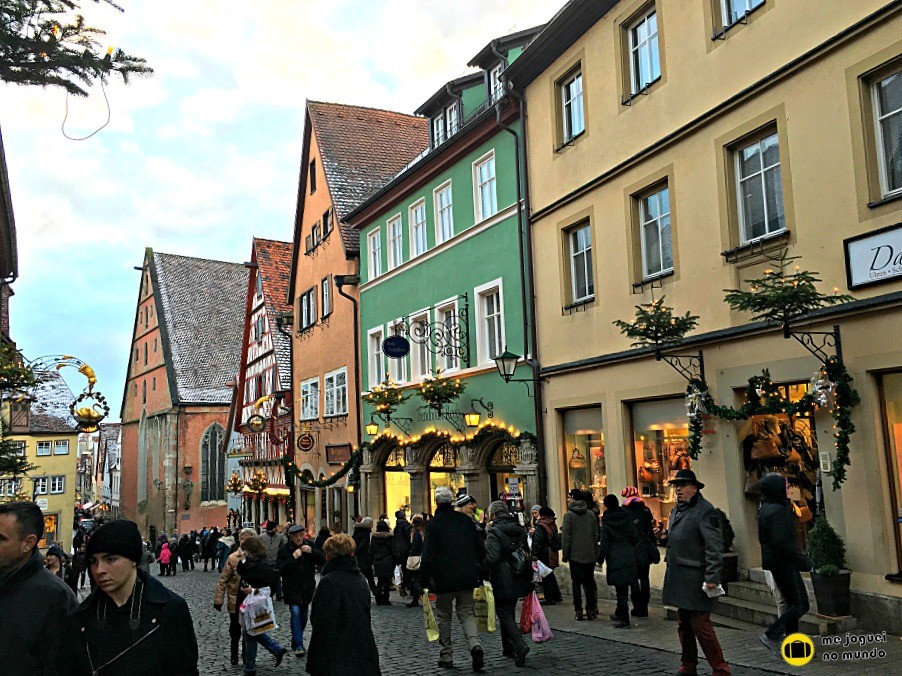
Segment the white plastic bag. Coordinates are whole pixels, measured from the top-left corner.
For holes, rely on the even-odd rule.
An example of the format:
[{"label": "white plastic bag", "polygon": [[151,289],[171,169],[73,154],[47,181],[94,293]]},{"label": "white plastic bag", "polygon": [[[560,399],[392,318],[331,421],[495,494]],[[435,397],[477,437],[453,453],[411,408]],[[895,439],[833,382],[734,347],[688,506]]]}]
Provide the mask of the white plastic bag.
[{"label": "white plastic bag", "polygon": [[399,586],[403,583],[403,578],[401,569],[401,565],[396,565],[394,570],[393,581],[394,586]]},{"label": "white plastic bag", "polygon": [[277,629],[274,609],[269,588],[265,587],[256,590],[246,597],[240,608],[242,624],[249,635],[254,636]]},{"label": "white plastic bag", "polygon": [[541,579],[543,579],[549,575],[553,573],[553,570],[539,560],[535,563],[537,563],[537,572]]}]

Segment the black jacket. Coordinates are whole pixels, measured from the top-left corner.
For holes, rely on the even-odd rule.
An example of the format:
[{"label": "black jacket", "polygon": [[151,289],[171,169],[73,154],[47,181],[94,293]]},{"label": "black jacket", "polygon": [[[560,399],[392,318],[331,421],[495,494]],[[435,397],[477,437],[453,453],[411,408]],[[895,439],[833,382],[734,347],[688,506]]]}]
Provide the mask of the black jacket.
[{"label": "black jacket", "polygon": [[[169,676],[194,676],[198,674],[198,648],[189,609],[184,599],[170,591],[155,578],[139,570],[134,599],[138,605],[134,607],[130,598],[120,609],[98,588],[69,615],[63,629],[68,650],[67,661],[60,672],[73,676],[90,676],[93,671],[101,676],[125,674],[140,676],[159,676],[162,670]],[[129,617],[133,607],[140,618],[138,629],[132,631],[129,626]],[[130,646],[126,653],[111,662],[114,657]]]},{"label": "black jacket", "polygon": [[407,557],[410,555],[412,526],[406,519],[399,518],[396,523],[394,530],[394,541],[395,551],[398,563],[403,566],[406,562]]},{"label": "black jacket", "polygon": [[278,572],[271,568],[265,558],[255,559],[247,557],[237,565],[237,571],[241,578],[242,584],[246,583],[255,589],[259,589],[263,587],[270,587],[273,585],[275,576]]},{"label": "black jacket", "polygon": [[423,556],[424,540],[423,534],[419,531],[412,531],[409,556]]},{"label": "black jacket", "polygon": [[533,591],[533,586],[530,581],[518,580],[513,577],[511,566],[511,552],[520,547],[527,547],[527,533],[514,516],[498,516],[488,529],[485,543],[486,557],[495,598],[499,600],[511,600],[521,598]]},{"label": "black jacket", "polygon": [[556,550],[551,548],[552,540],[558,533],[558,529],[555,518],[549,517],[540,517],[536,522],[535,528],[533,533],[531,554],[535,558],[547,566],[554,568],[557,567],[559,558]]},{"label": "black jacket", "polygon": [[370,542],[372,533],[371,526],[361,526],[359,525],[354,528],[352,536],[355,542],[355,555],[357,559],[360,570],[366,576],[372,575],[372,567],[370,555]]},{"label": "black jacket", "polygon": [[370,591],[366,580],[361,573],[356,558],[349,556],[329,560],[323,568],[322,577],[314,595],[311,607],[312,634],[306,660],[306,671],[315,676],[380,676],[379,657],[371,625]]},{"label": "black jacket", "polygon": [[46,674],[67,673],[58,669],[62,640],[59,629],[68,613],[76,607],[76,597],[66,583],[45,569],[40,551],[35,550],[29,560],[9,578],[0,580],[0,652],[2,663],[1,672],[8,676],[40,676]]},{"label": "black jacket", "polygon": [[393,533],[389,531],[376,531],[372,536],[370,542],[370,559],[374,576],[384,578],[388,578],[392,577],[396,563],[395,537]]},{"label": "black jacket", "polygon": [[795,529],[791,521],[789,500],[786,496],[785,481],[782,476],[774,474],[766,476],[759,482],[762,500],[759,508],[758,519],[759,540],[762,554],[762,568],[766,570],[779,570],[800,571],[809,569],[807,558],[803,556],[800,550]]},{"label": "black jacket", "polygon": [[637,564],[635,547],[640,538],[639,534],[634,525],[630,513],[620,507],[606,509],[601,518],[600,552],[598,560],[599,566],[607,562],[606,575],[606,580],[609,585],[626,585],[637,579]]},{"label": "black jacket", "polygon": [[314,540],[306,539],[301,544],[311,546],[311,553],[301,553],[299,558],[294,558],[294,552],[300,548],[290,541],[281,548],[277,556],[277,564],[282,580],[282,590],[285,603],[289,605],[305,605],[310,603],[313,597],[316,586],[315,574],[317,565],[325,564],[325,556],[321,549],[315,546]]},{"label": "black jacket", "polygon": [[469,590],[481,585],[483,575],[482,568],[485,552],[484,542],[476,527],[475,522],[467,515],[454,510],[451,504],[441,504],[437,506],[435,515],[426,526],[426,535],[421,563],[420,576],[422,586],[438,594]]}]

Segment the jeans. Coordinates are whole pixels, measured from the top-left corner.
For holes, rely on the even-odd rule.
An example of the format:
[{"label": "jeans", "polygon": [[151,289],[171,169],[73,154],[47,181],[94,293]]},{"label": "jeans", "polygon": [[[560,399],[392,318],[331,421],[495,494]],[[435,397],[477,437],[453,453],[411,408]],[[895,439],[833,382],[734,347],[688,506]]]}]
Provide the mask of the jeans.
[{"label": "jeans", "polygon": [[252,636],[244,632],[245,644],[245,651],[244,672],[256,672],[256,665],[257,647],[258,643],[275,656],[281,652],[282,648],[267,632],[256,636]]},{"label": "jeans", "polygon": [[712,669],[713,676],[728,676],[732,673],[724,658],[723,652],[710,619],[710,612],[695,611],[679,609],[678,633],[681,645],[681,662],[680,673],[689,674],[697,674],[698,652],[698,645],[701,645],[704,654]]},{"label": "jeans", "polygon": [[292,650],[296,651],[304,648],[303,632],[307,624],[308,618],[309,604],[295,605],[289,605],[291,615],[290,619],[291,633],[292,636],[291,641]]},{"label": "jeans", "polygon": [[650,591],[649,574],[650,566],[638,566],[637,579],[630,584],[631,592],[631,598],[634,615],[641,616],[647,615],[650,598]]},{"label": "jeans", "polygon": [[799,618],[809,610],[809,601],[807,591],[804,585],[800,572],[791,570],[779,569],[771,571],[776,585],[783,598],[785,609],[779,616],[773,624],[768,627],[766,634],[771,639],[780,639],[787,635],[798,632],[799,628]]},{"label": "jeans", "polygon": [[503,654],[507,656],[518,657],[526,652],[526,646],[522,636],[518,620],[515,616],[515,611],[518,599],[506,600],[496,600],[495,605],[502,642]]},{"label": "jeans", "polygon": [[614,614],[620,621],[629,623],[629,606],[628,604],[630,585],[625,584],[623,585],[615,585],[617,605]]},{"label": "jeans", "polygon": [[452,603],[456,606],[457,616],[465,634],[470,652],[476,647],[481,645],[478,634],[478,629],[474,611],[473,589],[463,591],[440,594],[436,596],[435,610],[435,617],[439,632],[440,655],[439,662],[450,665],[453,661],[453,650],[451,638]]},{"label": "jeans", "polygon": [[570,572],[573,590],[573,598],[574,608],[576,612],[581,613],[583,609],[582,598],[582,590],[585,589],[586,601],[586,610],[591,611],[597,611],[597,585],[594,578],[595,563],[581,563],[570,561]]}]

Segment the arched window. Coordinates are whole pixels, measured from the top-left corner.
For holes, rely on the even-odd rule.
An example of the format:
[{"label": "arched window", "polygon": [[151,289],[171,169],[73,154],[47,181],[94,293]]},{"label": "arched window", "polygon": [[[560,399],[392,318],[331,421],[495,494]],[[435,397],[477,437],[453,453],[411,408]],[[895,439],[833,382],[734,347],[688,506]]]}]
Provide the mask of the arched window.
[{"label": "arched window", "polygon": [[225,437],[225,430],[220,424],[214,423],[204,433],[201,443],[201,501],[225,500],[225,471],[226,459],[223,444]]}]

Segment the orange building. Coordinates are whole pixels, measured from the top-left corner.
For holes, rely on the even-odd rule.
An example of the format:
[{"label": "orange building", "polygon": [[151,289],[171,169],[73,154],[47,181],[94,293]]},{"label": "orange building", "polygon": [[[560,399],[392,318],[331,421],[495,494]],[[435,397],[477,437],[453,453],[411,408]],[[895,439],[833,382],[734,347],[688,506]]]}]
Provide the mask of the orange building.
[{"label": "orange building", "polygon": [[[429,145],[427,119],[363,107],[308,101],[306,113],[288,297],[293,306],[293,364],[295,443],[300,436],[313,444],[308,451],[298,451],[295,459],[304,479],[326,480],[347,461],[360,439],[358,356],[355,321],[358,295],[355,281],[359,268],[359,234],[345,223],[346,214],[394,178]],[[342,480],[327,488],[315,490],[313,501],[301,482],[296,512],[311,530],[336,520],[348,523],[358,507],[349,499]]]},{"label": "orange building", "polygon": [[185,532],[205,526],[226,525],[225,474],[225,443],[232,389],[228,383],[238,371],[244,306],[234,300],[245,295],[248,276],[247,268],[239,264],[159,253],[146,249],[121,414],[122,432],[121,510],[124,517],[136,521],[146,534],[153,528],[158,533]]}]

